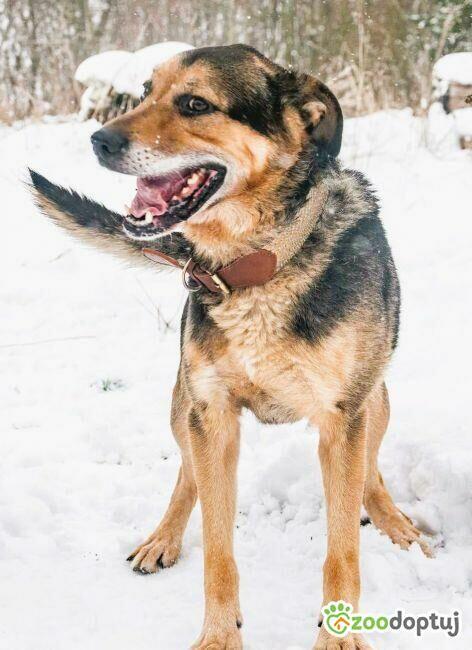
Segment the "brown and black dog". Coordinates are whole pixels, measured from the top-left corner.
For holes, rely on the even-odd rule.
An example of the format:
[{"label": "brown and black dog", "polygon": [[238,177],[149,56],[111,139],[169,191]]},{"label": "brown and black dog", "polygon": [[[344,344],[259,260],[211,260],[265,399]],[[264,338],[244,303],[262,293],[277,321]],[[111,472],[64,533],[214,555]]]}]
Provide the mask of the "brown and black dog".
[{"label": "brown and black dog", "polygon": [[[404,549],[417,541],[427,555],[430,551],[411,521],[395,507],[377,467],[377,454],[390,416],[383,375],[396,344],[399,319],[399,287],[393,261],[378,214],[377,200],[362,174],[341,168],[335,160],[342,143],[342,112],[332,92],[316,78],[281,68],[247,45],[199,48],[179,55],[159,67],[146,85],[141,105],[95,132],[91,139],[100,162],[108,168],[138,177],[137,194],[126,217],[31,173],[37,201],[42,210],[62,226],[95,246],[150,264],[142,255],[143,245],[165,254],[179,266],[186,266],[185,281],[191,291],[182,317],[181,361],[172,404],[172,430],[182,453],[182,464],[168,510],[158,527],[130,556],[133,568],[148,574],[173,564],[178,558],[187,521],[198,496],[203,519],[206,608],[203,631],[193,648],[233,649],[242,648],[237,569],[233,554],[240,411],[248,407],[262,422],[283,423],[305,418],[320,431],[319,452],[327,504],[328,546],[324,570],[324,603],[342,599],[359,608],[359,522],[362,503],[374,524]],[[335,640],[322,626],[314,648],[367,649],[367,644],[358,634]],[[244,279],[226,285],[227,269],[243,260]]]}]

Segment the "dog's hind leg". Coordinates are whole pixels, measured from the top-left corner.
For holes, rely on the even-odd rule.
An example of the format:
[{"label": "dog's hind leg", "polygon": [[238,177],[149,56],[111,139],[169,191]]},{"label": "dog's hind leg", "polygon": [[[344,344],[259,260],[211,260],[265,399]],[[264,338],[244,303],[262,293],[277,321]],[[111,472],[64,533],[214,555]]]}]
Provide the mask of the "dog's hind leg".
[{"label": "dog's hind leg", "polygon": [[180,468],[176,485],[167,510],[161,522],[152,534],[139,546],[135,549],[128,559],[132,564],[133,570],[145,573],[153,573],[162,568],[168,567],[175,563],[179,556],[181,549],[183,536],[188,520],[197,498],[197,491],[192,462],[189,437],[188,420],[190,408],[190,402],[184,384],[181,380],[179,371],[179,377],[174,389],[171,420],[172,430],[182,454],[182,464]]},{"label": "dog's hind leg", "polygon": [[384,383],[374,389],[367,401],[368,421],[368,428],[367,471],[364,495],[364,505],[374,525],[381,531],[389,536],[393,543],[399,544],[401,548],[408,549],[413,542],[417,542],[426,556],[431,557],[432,552],[429,546],[421,537],[421,533],[409,518],[397,508],[385,486],[381,475],[378,469],[378,452],[389,421],[389,402],[387,389]]}]

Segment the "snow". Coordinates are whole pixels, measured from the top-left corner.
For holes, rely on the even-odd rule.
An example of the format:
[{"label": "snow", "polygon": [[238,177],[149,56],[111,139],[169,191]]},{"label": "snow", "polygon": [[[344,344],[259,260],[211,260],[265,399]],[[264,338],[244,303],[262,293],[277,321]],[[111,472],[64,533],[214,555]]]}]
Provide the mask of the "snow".
[{"label": "snow", "polygon": [[114,80],[113,84],[116,92],[129,94],[135,97],[140,97],[142,93],[142,87],[145,81],[149,80],[154,69],[165,61],[179,53],[193,49],[192,45],[180,42],[169,41],[151,45],[135,52],[129,60],[119,71]]},{"label": "snow", "polygon": [[462,108],[446,113],[440,102],[433,102],[429,109],[427,123],[424,136],[429,149],[437,155],[445,157],[449,155],[454,155],[459,147],[460,136],[468,136],[472,135],[472,108]]},{"label": "snow", "polygon": [[[179,456],[169,428],[171,392],[178,363],[178,324],[186,295],[178,275],[127,269],[110,257],[86,249],[46,221],[32,205],[22,182],[27,164],[55,180],[85,192],[119,210],[133,195],[134,179],[106,171],[95,162],[89,140],[98,123],[52,120],[0,129],[0,188],[3,204],[0,299],[2,306],[0,357],[3,380],[0,385],[0,646],[17,650],[130,650],[182,650],[197,638],[203,617],[202,547],[199,509],[192,514],[179,564],[156,575],[142,576],[132,572],[124,558],[155,526],[167,506],[179,465]],[[392,650],[467,648],[472,644],[472,449],[470,395],[471,254],[470,185],[472,160],[467,151],[450,150],[444,158],[424,147],[425,124],[407,111],[391,111],[347,121],[343,160],[369,174],[381,197],[382,213],[402,281],[403,309],[400,344],[388,375],[393,417],[379,459],[385,480],[400,507],[432,534],[437,558],[428,561],[416,547],[407,554],[369,525],[361,529],[362,608],[365,613],[395,613],[401,606],[410,613],[463,611],[462,639],[451,639],[442,633],[427,633],[419,641],[411,632],[373,636],[377,647]],[[325,507],[316,450],[317,436],[304,422],[288,426],[261,426],[249,414],[244,417],[239,478],[239,511],[234,542],[240,571],[245,647],[251,650],[309,650],[315,638],[326,543]]]},{"label": "snow", "polygon": [[88,87],[99,85],[111,86],[117,73],[129,60],[133,56],[132,53],[124,50],[110,50],[92,56],[84,60],[78,67],[75,74],[75,80]]},{"label": "snow", "polygon": [[431,150],[444,157],[450,153],[454,153],[459,146],[459,135],[456,129],[455,114],[461,111],[455,111],[448,113],[445,112],[440,102],[433,102],[430,107],[428,112],[427,135],[428,146]]},{"label": "snow", "polygon": [[464,108],[453,111],[455,121],[456,129],[459,135],[468,136],[472,136],[472,107]]},{"label": "snow", "polygon": [[444,82],[449,82],[453,81],[463,85],[472,85],[472,52],[455,52],[442,57],[434,64],[433,71],[433,77]]}]

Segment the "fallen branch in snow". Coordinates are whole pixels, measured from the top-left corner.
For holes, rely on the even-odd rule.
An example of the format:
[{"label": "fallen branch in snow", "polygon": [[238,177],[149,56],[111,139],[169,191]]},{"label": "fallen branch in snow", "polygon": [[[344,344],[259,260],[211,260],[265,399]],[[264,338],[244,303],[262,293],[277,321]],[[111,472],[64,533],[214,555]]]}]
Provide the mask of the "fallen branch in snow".
[{"label": "fallen branch in snow", "polygon": [[72,250],[69,248],[63,251],[53,258],[47,261],[50,263],[54,262],[60,259],[69,253]]}]

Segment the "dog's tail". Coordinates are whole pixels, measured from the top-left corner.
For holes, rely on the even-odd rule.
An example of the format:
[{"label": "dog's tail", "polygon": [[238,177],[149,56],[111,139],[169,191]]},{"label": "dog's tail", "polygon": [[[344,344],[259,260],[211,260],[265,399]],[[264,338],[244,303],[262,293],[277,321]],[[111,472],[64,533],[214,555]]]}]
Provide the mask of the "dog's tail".
[{"label": "dog's tail", "polygon": [[[72,190],[56,185],[30,168],[32,185],[31,189],[34,195],[35,202],[42,212],[60,226],[75,236],[96,248],[104,250],[132,262],[150,264],[142,254],[143,243],[131,239],[126,236],[122,228],[123,216],[88,198]],[[156,249],[178,259],[187,259],[189,255],[189,245],[180,234],[176,233],[162,238],[156,241]]]}]

